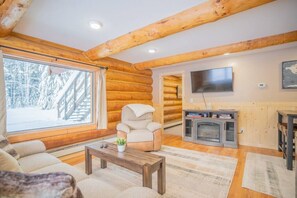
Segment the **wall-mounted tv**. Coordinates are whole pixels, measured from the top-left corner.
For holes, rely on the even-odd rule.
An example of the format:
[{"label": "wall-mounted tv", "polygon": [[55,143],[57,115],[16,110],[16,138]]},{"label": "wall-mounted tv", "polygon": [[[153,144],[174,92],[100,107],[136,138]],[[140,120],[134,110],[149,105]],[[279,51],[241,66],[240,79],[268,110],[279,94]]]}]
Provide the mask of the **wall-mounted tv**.
[{"label": "wall-mounted tv", "polygon": [[191,72],[191,77],[192,93],[214,92],[229,92],[233,91],[233,71],[232,67],[223,67],[225,68],[209,69],[211,70],[195,71]]}]

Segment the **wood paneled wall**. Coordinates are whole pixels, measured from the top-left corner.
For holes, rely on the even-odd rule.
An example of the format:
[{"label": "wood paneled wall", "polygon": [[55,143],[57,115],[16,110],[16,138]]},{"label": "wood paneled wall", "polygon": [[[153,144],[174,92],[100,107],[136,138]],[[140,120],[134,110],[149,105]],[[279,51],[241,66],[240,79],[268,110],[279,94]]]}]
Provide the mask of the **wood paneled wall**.
[{"label": "wood paneled wall", "polygon": [[[61,129],[53,129],[41,131],[37,131],[26,133],[13,134],[9,135],[9,140],[13,143],[38,139],[44,142],[48,150],[49,149],[54,148],[80,142],[105,136],[115,134],[115,129],[116,125],[121,119],[121,110],[124,105],[132,103],[152,104],[152,70],[139,71],[133,68],[130,63],[110,58],[106,58],[103,60],[93,62],[82,56],[82,51],[42,40],[18,34],[14,34],[5,38],[0,38],[0,45],[10,48],[2,48],[4,53],[16,56],[48,62],[54,62],[57,64],[61,64],[79,67],[85,69],[89,67],[83,63],[105,66],[109,68],[106,73],[108,124],[108,130],[96,130],[96,125],[88,125],[72,127]],[[47,57],[29,53],[28,52],[38,53],[66,59],[70,61],[62,61]],[[15,48],[25,50],[29,52],[8,49],[11,48]],[[72,60],[81,62],[77,63],[70,62]],[[97,70],[93,68],[90,70]]]},{"label": "wood paneled wall", "polygon": [[169,76],[164,76],[163,79],[163,94],[164,114],[164,118],[163,123],[165,124],[177,121],[181,121],[182,119],[182,98],[178,98],[177,92],[177,88],[178,86],[182,87],[182,79],[183,78],[171,75]]}]

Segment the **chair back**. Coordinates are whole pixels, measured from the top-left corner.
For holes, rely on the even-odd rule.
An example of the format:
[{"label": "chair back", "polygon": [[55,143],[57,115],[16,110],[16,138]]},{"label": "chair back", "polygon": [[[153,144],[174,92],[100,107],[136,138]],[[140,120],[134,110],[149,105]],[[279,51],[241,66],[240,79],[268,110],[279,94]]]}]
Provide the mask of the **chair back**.
[{"label": "chair back", "polygon": [[152,122],[153,118],[153,114],[151,113],[147,113],[139,117],[136,117],[136,116],[132,110],[127,106],[124,106],[122,109],[122,123],[123,123],[129,126],[130,128],[135,129],[145,129],[147,125],[151,122]]}]

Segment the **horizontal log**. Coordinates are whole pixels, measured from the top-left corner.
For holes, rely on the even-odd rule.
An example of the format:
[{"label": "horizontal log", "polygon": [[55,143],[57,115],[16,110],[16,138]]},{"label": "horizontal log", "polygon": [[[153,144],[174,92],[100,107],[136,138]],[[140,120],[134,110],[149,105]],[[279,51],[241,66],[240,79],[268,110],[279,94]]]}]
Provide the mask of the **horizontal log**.
[{"label": "horizontal log", "polygon": [[62,45],[44,40],[25,35],[13,32],[6,37],[0,38],[0,42],[3,47],[14,48],[19,50],[23,50],[32,53],[37,53],[43,55],[52,56],[56,58],[64,59],[72,61],[76,61],[83,64],[89,64],[101,66],[107,66],[115,69],[132,73],[152,75],[150,70],[139,71],[130,66],[133,64],[112,58],[107,57],[98,61],[91,61],[82,54],[83,51]]},{"label": "horizontal log", "polygon": [[107,81],[106,84],[106,90],[109,91],[121,91],[138,92],[142,92],[151,93],[152,91],[152,86],[148,86],[140,84],[130,83],[123,82],[111,81]]},{"label": "horizontal log", "polygon": [[152,95],[151,93],[139,92],[133,92],[115,91],[107,91],[107,99],[108,101],[117,100],[152,100]]},{"label": "horizontal log", "polygon": [[[130,66],[123,65],[117,64],[118,65],[113,64],[110,66],[109,67],[111,70],[118,71],[126,72],[140,75],[151,76],[152,74],[152,70],[150,69],[142,70],[138,70],[131,66],[131,63],[129,63]],[[108,58],[103,58],[106,59]],[[102,60],[101,58],[100,60]]]},{"label": "horizontal log", "polygon": [[93,48],[84,53],[92,60],[100,59],[133,47],[158,39],[183,31],[208,23],[216,21],[226,17],[273,1],[274,0],[210,0],[202,3],[189,9],[183,11],[174,15],[163,19],[154,23],[133,31],[108,41]]},{"label": "horizontal log", "polygon": [[175,87],[176,89],[177,86],[182,84],[182,82],[180,81],[166,80],[163,81],[163,86],[168,87]]},{"label": "horizontal log", "polygon": [[177,92],[177,91],[175,87],[163,87],[163,92],[165,93],[169,93],[176,94]]},{"label": "horizontal log", "polygon": [[163,79],[165,80],[169,80],[180,81],[183,79],[181,77],[170,75],[172,76],[164,76]]},{"label": "horizontal log", "polygon": [[121,72],[110,70],[109,69],[106,73],[106,79],[109,80],[121,81],[137,83],[149,85],[151,85],[153,81],[151,77],[152,76],[142,76]]},{"label": "horizontal log", "polygon": [[108,123],[111,122],[117,122],[121,120],[121,111],[111,111],[107,113],[108,115]]},{"label": "horizontal log", "polygon": [[167,122],[175,120],[181,120],[182,118],[182,113],[178,113],[174,114],[164,115],[164,122]]},{"label": "horizontal log", "polygon": [[134,67],[140,70],[145,69],[153,68],[163,66],[173,65],[179,63],[197,60],[222,55],[226,53],[234,53],[258,49],[271,46],[283,44],[297,41],[297,31],[294,31],[281,34],[265,37],[260,38],[246,41],[230,44],[217,47],[190,52],[161,58],[143,62],[134,64]]},{"label": "horizontal log", "polygon": [[107,104],[107,111],[121,111],[122,107],[123,107],[128,104],[147,104],[152,105],[152,101],[150,100],[131,100],[127,101],[108,101]]},{"label": "horizontal log", "polygon": [[182,105],[182,101],[180,100],[174,101],[170,100],[172,101],[166,101],[166,100],[163,102],[164,106],[171,106]]},{"label": "horizontal log", "polygon": [[181,113],[182,111],[182,105],[179,105],[175,106],[168,106],[164,107],[164,115],[170,114]]},{"label": "horizontal log", "polygon": [[115,134],[115,131],[113,130],[95,130],[93,131],[82,131],[72,134],[65,134],[56,136],[52,136],[39,139],[40,140],[45,144],[46,148],[47,149],[51,149],[73,144],[85,141],[102,137],[109,135]]},{"label": "horizontal log", "polygon": [[177,94],[168,93],[164,93],[164,94],[163,97],[164,95],[164,100],[178,100],[176,99],[180,100],[182,100],[177,98]]},{"label": "horizontal log", "polygon": [[120,122],[110,122],[109,124],[108,122],[108,127],[107,128],[111,130],[114,129],[112,130],[116,129],[116,125]]}]

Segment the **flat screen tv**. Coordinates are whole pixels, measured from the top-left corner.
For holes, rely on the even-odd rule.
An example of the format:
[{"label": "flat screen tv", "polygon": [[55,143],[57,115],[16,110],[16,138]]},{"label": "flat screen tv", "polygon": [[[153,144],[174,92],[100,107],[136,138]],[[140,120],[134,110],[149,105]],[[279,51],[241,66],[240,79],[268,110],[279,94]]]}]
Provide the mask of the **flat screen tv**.
[{"label": "flat screen tv", "polygon": [[229,92],[233,91],[233,72],[232,67],[224,67],[226,68],[209,69],[211,70],[195,71],[191,72],[191,77],[192,93],[214,92]]}]

